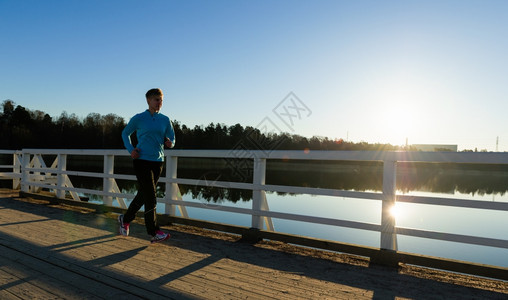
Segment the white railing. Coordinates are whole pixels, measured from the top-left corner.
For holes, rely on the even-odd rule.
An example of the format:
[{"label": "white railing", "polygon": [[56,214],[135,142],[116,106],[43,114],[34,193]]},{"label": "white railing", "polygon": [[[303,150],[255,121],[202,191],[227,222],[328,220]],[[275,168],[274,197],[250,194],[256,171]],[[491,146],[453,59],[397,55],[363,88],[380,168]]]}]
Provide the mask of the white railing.
[{"label": "white railing", "polygon": [[[403,202],[502,211],[508,211],[508,203],[458,199],[396,195],[396,172],[397,162],[436,162],[441,163],[508,164],[508,153],[467,153],[445,152],[381,152],[359,151],[271,151],[203,150],[166,150],[166,176],[160,178],[160,182],[164,183],[166,188],[165,196],[157,200],[165,205],[165,213],[174,217],[178,208],[182,217],[189,218],[186,207],[196,207],[250,215],[252,216],[251,228],[275,231],[271,218],[291,220],[359,229],[380,232],[380,249],[397,251],[397,235],[402,235],[508,249],[508,240],[396,227],[394,216],[390,212],[396,201]],[[68,192],[75,200],[79,200],[78,193],[91,194],[102,196],[105,205],[111,205],[116,198],[121,207],[126,208],[125,199],[132,199],[134,195],[121,192],[116,183],[116,179],[136,180],[134,175],[114,174],[114,156],[129,156],[126,150],[67,150],[25,149],[20,151],[0,150],[0,155],[13,155],[13,165],[1,165],[0,169],[12,169],[12,172],[0,172],[0,179],[9,178],[13,180],[13,188],[18,188],[25,192],[36,192],[43,188],[50,189],[59,198],[65,198]],[[383,161],[383,193],[348,191],[332,189],[271,185],[265,184],[266,160],[281,160],[360,161]],[[382,202],[380,224],[369,223],[295,214],[270,210],[265,195],[266,191],[367,199]],[[210,158],[251,159],[253,163],[253,182],[205,182],[201,180],[181,178],[177,178],[178,161],[180,157],[193,158]],[[193,185],[203,185],[223,188],[244,189],[253,190],[252,208],[245,208],[217,205],[209,206],[194,202],[184,201],[179,192],[178,184]],[[67,159],[69,155],[103,156],[104,160],[102,173],[67,170]],[[102,178],[103,184],[102,191],[74,187],[69,179],[69,175]],[[57,156],[49,168],[42,158],[42,156]]]}]

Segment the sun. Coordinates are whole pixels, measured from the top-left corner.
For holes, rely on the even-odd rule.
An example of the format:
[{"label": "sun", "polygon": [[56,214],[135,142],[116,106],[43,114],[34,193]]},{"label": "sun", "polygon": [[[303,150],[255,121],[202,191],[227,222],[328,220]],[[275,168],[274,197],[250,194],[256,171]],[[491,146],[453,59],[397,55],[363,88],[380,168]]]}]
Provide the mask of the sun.
[{"label": "sun", "polygon": [[371,89],[367,95],[372,101],[370,106],[368,107],[371,125],[376,133],[381,142],[386,142],[396,146],[405,145],[407,140],[412,140],[418,138],[417,135],[422,134],[422,129],[428,126],[431,115],[428,115],[429,109],[428,103],[429,91],[422,88],[424,80],[418,74],[414,74],[405,69],[386,73],[385,77],[369,88]]},{"label": "sun", "polygon": [[401,106],[392,106],[388,108],[381,112],[380,129],[385,140],[394,145],[404,145],[407,141],[408,137],[409,138],[414,127],[414,123],[416,120],[416,113]]}]

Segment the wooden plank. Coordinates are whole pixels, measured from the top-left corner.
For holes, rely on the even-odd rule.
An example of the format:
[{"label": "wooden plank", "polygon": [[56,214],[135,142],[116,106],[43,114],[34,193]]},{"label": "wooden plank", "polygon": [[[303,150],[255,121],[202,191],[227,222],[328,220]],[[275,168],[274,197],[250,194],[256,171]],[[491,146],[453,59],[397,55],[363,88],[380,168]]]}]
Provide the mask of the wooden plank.
[{"label": "wooden plank", "polygon": [[185,294],[181,295],[180,293],[158,287],[147,285],[146,282],[138,280],[135,276],[114,272],[105,268],[79,260],[74,257],[65,255],[59,255],[54,252],[45,252],[40,248],[27,245],[23,243],[7,241],[5,239],[1,242],[8,247],[29,257],[32,261],[26,262],[34,270],[42,270],[45,277],[56,279],[60,278],[66,281],[64,282],[76,288],[84,290],[96,297],[103,297],[107,299],[132,298],[164,299],[168,297],[176,297],[181,296],[185,298]]},{"label": "wooden plank", "polygon": [[[28,263],[33,270],[43,270],[48,278],[65,278],[68,284],[78,287],[83,287],[96,297],[117,298],[127,298],[131,295],[142,298],[159,299],[170,297],[185,297],[185,295],[170,289],[162,289],[158,286],[150,285],[136,277],[103,266],[95,261],[86,261],[87,253],[95,253],[89,249],[101,249],[94,247],[98,233],[104,235],[104,230],[84,230],[82,225],[47,219],[35,215],[22,212],[12,213],[7,209],[2,209],[3,216],[7,214],[14,216],[7,224],[4,218],[0,217],[1,222],[0,233],[0,245],[11,251],[1,251],[1,255],[7,257],[13,256],[13,251],[19,253],[21,258],[30,259]],[[75,251],[76,256],[71,255],[73,251],[64,251],[74,247],[80,251]],[[114,262],[115,256],[110,256],[109,260]],[[121,261],[126,257],[124,253],[124,257],[116,256]],[[73,221],[81,222],[78,218]],[[146,239],[144,245],[149,244]],[[99,236],[98,245],[101,245]],[[106,237],[111,237],[110,232]],[[112,245],[110,249],[115,249]],[[72,277],[77,274],[77,278]]]},{"label": "wooden plank", "polygon": [[0,261],[2,268],[0,272],[0,282],[3,290],[5,290],[24,299],[41,299],[60,298],[69,299],[73,298],[90,299],[101,295],[101,293],[90,293],[86,287],[84,278],[73,273],[63,271],[63,270],[45,262],[34,258],[21,252],[0,245],[0,250],[2,254]]},{"label": "wooden plank", "polygon": [[18,300],[23,299],[19,297],[12,293],[7,290],[0,290],[0,299],[7,300]]}]

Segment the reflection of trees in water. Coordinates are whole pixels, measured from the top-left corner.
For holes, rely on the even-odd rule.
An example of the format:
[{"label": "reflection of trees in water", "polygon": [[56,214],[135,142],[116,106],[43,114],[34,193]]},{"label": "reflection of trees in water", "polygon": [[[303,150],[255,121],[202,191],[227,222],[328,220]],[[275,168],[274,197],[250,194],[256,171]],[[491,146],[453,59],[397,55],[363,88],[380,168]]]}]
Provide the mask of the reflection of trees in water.
[{"label": "reflection of trees in water", "polygon": [[220,188],[205,186],[187,186],[183,185],[179,187],[182,195],[191,194],[193,199],[202,199],[208,202],[221,203],[227,200],[227,201],[235,203],[239,201],[250,201],[252,198],[252,191],[250,190],[231,189],[225,188]]},{"label": "reflection of trees in water", "polygon": [[[399,163],[397,167],[397,189],[404,193],[416,191],[439,193],[452,193],[459,192],[464,194],[481,195],[499,194],[503,196],[508,190],[508,166],[497,166],[462,164],[411,163]],[[266,184],[361,191],[382,191],[383,164],[378,162],[301,162],[267,161]],[[243,174],[223,163],[216,164],[204,163],[185,168],[185,164],[179,165],[178,177],[198,180],[199,185],[179,185],[181,195],[191,195],[193,199],[199,199],[209,202],[220,203],[224,201],[236,202],[241,201],[248,201],[252,199],[252,190],[210,187],[213,182],[252,182],[252,170],[244,170]],[[102,178],[74,177],[70,176],[75,188],[81,188],[102,190]],[[137,185],[135,181],[117,180],[117,184],[122,192],[133,194],[137,193]],[[163,197],[165,193],[165,183],[159,183],[157,190],[157,197]],[[101,196],[90,195],[91,200],[102,200]],[[288,193],[278,193],[278,195],[284,195]],[[250,174],[246,179],[244,174]]]},{"label": "reflection of trees in water", "polygon": [[180,185],[179,187],[182,195],[191,194],[193,199],[202,199],[209,202],[220,203],[225,200],[236,203],[241,200],[244,201],[248,201],[252,199],[252,191],[248,190],[228,188],[222,188],[210,186],[216,182],[243,182],[245,178],[242,174],[231,168],[229,168],[222,164],[214,165],[205,164],[200,166],[197,168],[183,169],[179,170],[179,177],[198,180],[198,184],[193,186],[185,185]]},{"label": "reflection of trees in water", "polygon": [[[474,195],[497,194],[504,195],[508,189],[508,166],[499,166],[460,164],[417,163],[399,163],[397,174],[397,189],[405,193],[412,191],[418,191],[438,193],[452,193],[457,192]],[[266,184],[361,191],[382,191],[383,171],[383,166],[381,162],[301,162],[267,161]],[[252,191],[246,190],[213,188],[204,186],[181,188],[182,194],[192,193],[193,198],[201,198],[208,201],[219,202],[224,199],[234,202],[241,200],[246,201],[252,199]],[[241,177],[235,177],[235,173],[223,167],[222,168],[199,170],[194,169],[183,172],[185,178],[193,178],[202,181],[205,177],[207,182],[220,181],[227,181],[242,182]],[[276,192],[279,196],[289,194]]]},{"label": "reflection of trees in water", "polygon": [[504,195],[508,189],[508,171],[506,166],[471,165],[465,164],[421,164],[399,164],[397,176],[397,188],[403,192],[416,191],[421,191],[439,193],[450,193],[459,192],[464,194],[479,195],[484,195],[497,194]]},{"label": "reflection of trees in water", "polygon": [[320,188],[361,191],[372,190],[382,190],[382,166],[380,167],[376,164],[354,165],[314,164],[310,167],[298,164],[288,165],[288,166],[270,169],[267,170],[267,184]]}]

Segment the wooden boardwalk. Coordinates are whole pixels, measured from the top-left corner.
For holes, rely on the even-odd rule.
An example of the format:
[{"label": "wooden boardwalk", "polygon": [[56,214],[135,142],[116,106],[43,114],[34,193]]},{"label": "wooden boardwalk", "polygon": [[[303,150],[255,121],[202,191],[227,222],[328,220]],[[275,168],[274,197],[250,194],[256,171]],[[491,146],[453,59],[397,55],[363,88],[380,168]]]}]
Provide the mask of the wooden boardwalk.
[{"label": "wooden boardwalk", "polygon": [[150,245],[142,223],[131,224],[131,237],[118,236],[116,219],[113,214],[100,214],[88,209],[62,205],[54,205],[42,200],[19,198],[16,192],[9,190],[0,190],[0,299],[369,299],[508,299],[508,282],[485,279],[407,266],[402,266],[397,270],[376,266],[369,266],[368,260],[339,254],[309,249],[273,242],[261,242],[254,245],[241,242],[238,236],[178,225],[164,227],[173,237],[162,244]]}]

